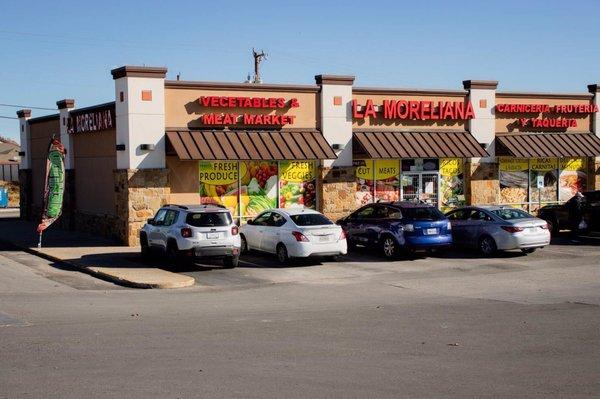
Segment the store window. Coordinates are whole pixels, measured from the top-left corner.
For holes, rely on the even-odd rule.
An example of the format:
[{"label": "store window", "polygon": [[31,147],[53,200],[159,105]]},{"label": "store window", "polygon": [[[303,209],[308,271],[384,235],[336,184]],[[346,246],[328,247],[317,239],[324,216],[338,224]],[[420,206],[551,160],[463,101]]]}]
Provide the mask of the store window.
[{"label": "store window", "polygon": [[374,202],[374,160],[355,160],[354,163],[355,166],[356,180],[355,202],[358,207]]},{"label": "store window", "polygon": [[461,158],[447,158],[440,161],[440,185],[441,209],[445,212],[457,207],[465,205],[464,180],[464,160]]},{"label": "store window", "polygon": [[535,158],[529,159],[507,158],[500,158],[499,170],[500,190],[500,203],[504,205],[510,205],[521,208],[530,212],[536,212],[540,206],[567,201],[579,191],[585,190],[587,185],[586,158]]},{"label": "store window", "polygon": [[559,195],[560,201],[567,201],[579,191],[584,191],[587,187],[587,176],[586,171],[587,163],[585,158],[562,158],[560,162]]},{"label": "store window", "polygon": [[235,219],[244,220],[255,217],[265,210],[278,207],[287,207],[302,206],[315,209],[317,205],[316,190],[316,161],[200,161],[199,166],[199,191],[201,204],[221,204],[230,210]]},{"label": "store window", "polygon": [[500,197],[500,203],[522,207],[526,207],[528,202],[529,175],[528,177],[529,164],[528,159],[510,158],[503,158],[500,160],[499,171]]}]

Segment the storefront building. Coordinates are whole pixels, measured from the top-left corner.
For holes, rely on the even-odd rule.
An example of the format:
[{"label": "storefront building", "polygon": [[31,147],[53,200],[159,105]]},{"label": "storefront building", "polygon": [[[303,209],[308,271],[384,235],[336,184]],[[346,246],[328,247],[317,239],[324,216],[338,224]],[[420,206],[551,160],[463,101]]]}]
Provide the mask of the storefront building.
[{"label": "storefront building", "polygon": [[162,204],[220,203],[228,208],[240,224],[267,208],[303,206],[318,209],[335,220],[364,204],[375,201],[420,200],[445,209],[467,204],[508,204],[536,212],[538,205],[565,201],[577,190],[600,188],[600,150],[597,85],[590,85],[588,94],[497,93],[497,81],[465,81],[461,90],[392,89],[356,87],[352,76],[316,75],[315,85],[258,84],[173,81],[165,80],[167,69],[129,66],[112,70],[115,87],[115,101],[76,110],[74,100],[58,100],[58,114],[33,119],[29,110],[18,111],[22,143],[21,180],[21,210],[24,218],[37,219],[41,211],[45,153],[50,137],[59,135],[66,150],[66,192],[61,227],[98,233],[135,246],[140,228]]}]

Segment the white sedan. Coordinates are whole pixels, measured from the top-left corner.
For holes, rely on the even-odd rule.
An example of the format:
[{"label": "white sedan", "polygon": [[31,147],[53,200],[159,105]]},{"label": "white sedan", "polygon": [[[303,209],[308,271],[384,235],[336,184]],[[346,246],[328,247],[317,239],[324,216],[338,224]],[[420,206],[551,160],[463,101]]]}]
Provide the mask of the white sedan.
[{"label": "white sedan", "polygon": [[347,254],[347,246],[346,237],[341,227],[337,225],[320,213],[311,209],[301,208],[278,209],[265,210],[254,219],[250,220],[240,228],[241,247],[242,253],[251,250],[256,250],[276,254],[280,263],[286,263],[290,258],[317,257],[334,257]]}]

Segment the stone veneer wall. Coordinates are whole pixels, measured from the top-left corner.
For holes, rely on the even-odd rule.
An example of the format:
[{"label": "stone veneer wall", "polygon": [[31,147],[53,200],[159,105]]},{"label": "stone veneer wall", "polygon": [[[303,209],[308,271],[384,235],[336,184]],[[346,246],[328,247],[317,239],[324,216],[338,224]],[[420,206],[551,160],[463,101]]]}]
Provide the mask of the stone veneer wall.
[{"label": "stone veneer wall", "polygon": [[497,163],[477,163],[467,162],[465,170],[466,172],[465,184],[467,204],[476,205],[497,204],[500,198],[499,169]]},{"label": "stone veneer wall", "polygon": [[153,217],[157,210],[168,202],[170,194],[170,188],[168,182],[168,169],[132,169],[126,170],[115,170],[115,185],[117,221],[114,225],[115,234],[123,244],[131,246],[139,245],[139,231],[149,217]]},{"label": "stone veneer wall", "polygon": [[332,167],[334,168],[321,167],[319,170],[319,190],[321,194],[318,210],[334,221],[348,214],[356,209],[355,200],[356,183],[355,178],[355,167]]}]

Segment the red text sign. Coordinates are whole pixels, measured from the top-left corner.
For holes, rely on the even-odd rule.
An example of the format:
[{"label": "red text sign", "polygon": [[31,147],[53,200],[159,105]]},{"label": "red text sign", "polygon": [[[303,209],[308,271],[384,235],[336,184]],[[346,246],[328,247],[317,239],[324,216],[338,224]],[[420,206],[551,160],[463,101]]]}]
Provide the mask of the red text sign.
[{"label": "red text sign", "polygon": [[[497,104],[495,108],[496,112],[499,113],[546,114],[562,115],[569,114],[588,114],[598,112],[598,106],[593,104],[568,104],[560,105],[538,104]],[[518,124],[522,127],[545,128],[566,128],[578,126],[578,122],[575,118],[553,117],[544,116],[541,118],[518,118]]]},{"label": "red text sign", "polygon": [[[209,108],[238,108],[261,109],[281,109],[296,108],[300,106],[298,100],[295,98],[290,99],[270,97],[266,98],[260,97],[209,96],[203,96],[198,99],[199,104],[203,107]],[[206,113],[201,116],[202,125],[270,125],[281,126],[294,124],[296,116],[292,115],[258,114],[240,113]]]},{"label": "red text sign", "polygon": [[355,99],[352,102],[352,110],[353,118],[358,119],[373,118],[380,117],[384,119],[436,120],[467,120],[475,117],[471,102],[451,101],[440,101],[436,102],[430,101],[396,100],[383,100],[382,105],[376,106],[371,99],[367,99],[364,106],[360,106]]}]

